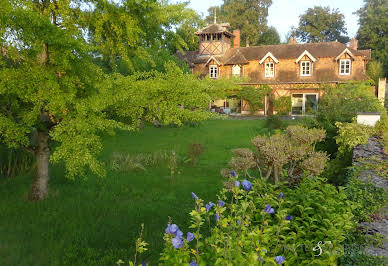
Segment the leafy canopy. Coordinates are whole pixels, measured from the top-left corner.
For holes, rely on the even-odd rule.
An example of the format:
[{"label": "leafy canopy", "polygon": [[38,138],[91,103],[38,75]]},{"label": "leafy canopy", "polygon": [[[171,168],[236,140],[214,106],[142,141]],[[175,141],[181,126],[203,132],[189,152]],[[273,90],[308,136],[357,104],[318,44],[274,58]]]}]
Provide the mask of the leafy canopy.
[{"label": "leafy canopy", "polygon": [[347,32],[345,26],[344,15],[340,13],[338,9],[329,10],[331,9],[328,7],[324,7],[316,6],[313,8],[309,8],[305,13],[300,16],[299,24],[298,28],[294,29],[295,33],[295,36],[299,38],[303,42],[325,42],[338,40],[340,42],[345,43],[349,41],[349,38],[346,36]]},{"label": "leafy canopy", "polygon": [[[37,133],[45,134],[58,143],[51,156],[52,162],[63,161],[66,166],[68,176],[73,178],[84,173],[87,168],[99,175],[103,175],[105,171],[103,166],[95,157],[102,148],[101,136],[107,132],[113,133],[115,129],[136,129],[142,121],[152,121],[156,119],[163,124],[175,123],[179,125],[187,121],[197,121],[209,117],[208,113],[204,111],[210,101],[224,92],[232,82],[224,80],[201,80],[196,76],[184,73],[173,63],[164,64],[165,74],[154,71],[125,76],[116,73],[108,74],[95,64],[96,54],[108,62],[113,70],[115,62],[112,58],[119,57],[131,64],[132,54],[136,56],[145,55],[145,48],[136,44],[161,43],[162,39],[152,36],[154,27],[167,26],[172,21],[177,21],[181,18],[179,12],[169,11],[172,7],[158,1],[125,1],[115,4],[105,0],[81,1],[36,1],[14,0],[16,1],[1,1],[0,10],[0,141],[10,147],[23,147],[34,150],[31,136]],[[143,25],[141,18],[132,17],[125,11],[129,9],[139,10],[147,18],[154,17],[155,5],[166,11],[163,25]],[[91,5],[95,8],[85,10],[84,5]]]},{"label": "leafy canopy", "polygon": [[372,57],[377,60],[383,63],[384,69],[384,73],[387,74],[388,72],[388,51],[386,47],[388,47],[388,34],[387,30],[388,20],[387,14],[388,14],[388,0],[365,0],[364,3],[365,3],[363,7],[356,12],[359,16],[359,23],[360,27],[357,33],[357,38],[359,41],[359,47],[362,49],[372,49]]}]

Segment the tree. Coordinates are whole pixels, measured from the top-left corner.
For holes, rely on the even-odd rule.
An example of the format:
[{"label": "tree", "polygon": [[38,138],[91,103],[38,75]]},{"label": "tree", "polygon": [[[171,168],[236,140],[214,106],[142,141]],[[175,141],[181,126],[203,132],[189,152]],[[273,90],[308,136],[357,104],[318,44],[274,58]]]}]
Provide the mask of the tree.
[{"label": "tree", "polygon": [[298,28],[294,29],[296,37],[297,37],[303,42],[323,42],[334,41],[338,40],[340,42],[345,43],[349,41],[349,38],[346,36],[347,32],[345,26],[344,15],[340,13],[338,9],[329,10],[331,9],[328,7],[324,7],[316,6],[313,8],[309,8],[305,13],[300,16],[299,24]]},{"label": "tree", "polygon": [[279,34],[275,27],[271,26],[265,31],[261,34],[258,41],[258,45],[276,45],[281,43]]},{"label": "tree", "polygon": [[[121,6],[110,3],[104,0],[79,1],[69,0],[58,1],[54,0],[16,1],[1,1],[0,15],[0,141],[10,147],[22,147],[30,151],[36,158],[36,175],[29,194],[29,200],[39,200],[45,198],[48,192],[49,174],[49,162],[64,162],[68,178],[73,178],[84,175],[87,169],[98,175],[104,175],[105,171],[103,164],[95,157],[102,148],[101,136],[118,128],[128,130],[137,128],[142,121],[152,121],[156,119],[163,124],[174,123],[179,125],[186,121],[197,121],[208,117],[208,113],[204,112],[212,98],[224,90],[224,86],[228,87],[229,81],[199,80],[196,76],[183,73],[173,62],[165,65],[165,74],[155,71],[128,76],[123,76],[117,73],[106,74],[94,62],[96,52],[100,54],[103,60],[112,61],[113,56],[119,56],[130,61],[127,48],[122,45],[127,42],[142,42],[142,30],[136,21],[126,21],[127,16]],[[95,11],[84,11],[81,7],[88,4],[97,6]],[[94,35],[86,39],[84,32]],[[99,8],[104,8],[105,12],[98,13]],[[55,148],[51,145],[52,140],[56,143]],[[124,4],[137,2],[128,0]],[[132,51],[136,51],[136,47],[129,47]]]},{"label": "tree", "polygon": [[363,7],[357,11],[359,18],[359,24],[360,26],[357,33],[357,38],[359,41],[359,45],[360,49],[372,49],[372,56],[375,60],[379,61],[383,64],[385,76],[388,74],[388,51],[386,48],[388,45],[388,34],[387,30],[388,20],[387,14],[388,14],[388,0],[365,0],[364,3],[364,7]]},{"label": "tree", "polygon": [[377,86],[379,79],[380,78],[384,76],[384,72],[383,65],[378,61],[370,61],[367,65],[367,75],[374,81],[376,86]]},{"label": "tree", "polygon": [[214,9],[217,12],[217,22],[227,22],[231,24],[232,29],[240,29],[241,33],[241,38],[242,44],[256,45],[259,39],[259,37],[267,28],[267,23],[268,9],[272,3],[272,0],[253,0],[249,1],[245,0],[224,0],[224,3],[218,8],[209,8],[209,16],[205,19],[209,23],[213,23],[214,19]]}]

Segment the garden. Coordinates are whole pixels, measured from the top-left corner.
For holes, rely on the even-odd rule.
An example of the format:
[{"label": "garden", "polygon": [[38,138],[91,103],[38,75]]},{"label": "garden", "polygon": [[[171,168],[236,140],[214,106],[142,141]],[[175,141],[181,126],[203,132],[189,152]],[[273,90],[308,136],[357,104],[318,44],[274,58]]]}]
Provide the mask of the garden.
[{"label": "garden", "polygon": [[[176,58],[176,51],[196,49],[199,40],[191,37],[204,22],[185,2],[173,4],[168,1],[103,0],[41,1],[14,0],[0,2],[0,265],[353,265],[386,265],[386,257],[372,254],[366,250],[385,249],[386,237],[364,226],[387,220],[387,214],[382,211],[387,199],[385,189],[375,186],[377,174],[379,182],[386,184],[388,173],[388,119],[382,104],[371,92],[374,81],[348,82],[334,85],[322,84],[318,88],[324,91],[316,109],[309,116],[292,119],[281,117],[289,114],[291,101],[289,96],[274,99],[275,90],[265,85],[259,87],[241,86],[242,78],[212,79],[194,74]],[[264,97],[273,103],[279,114],[252,120],[232,120],[226,116],[209,112],[209,103],[233,96],[243,98],[250,106],[250,111],[262,109]],[[379,112],[380,120],[375,126],[359,125],[355,119],[358,112]],[[378,156],[354,157],[354,151],[375,142]]]}]

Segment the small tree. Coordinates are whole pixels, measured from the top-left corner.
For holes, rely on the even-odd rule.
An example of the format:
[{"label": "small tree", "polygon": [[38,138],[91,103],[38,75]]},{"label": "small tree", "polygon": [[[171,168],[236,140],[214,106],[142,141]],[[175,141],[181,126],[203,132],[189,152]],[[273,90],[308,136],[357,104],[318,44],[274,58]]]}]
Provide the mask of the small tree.
[{"label": "small tree", "polygon": [[242,88],[239,93],[242,98],[243,99],[248,102],[250,109],[251,113],[253,113],[264,108],[264,98],[267,94],[268,96],[272,90],[271,89],[268,85],[263,85],[258,87],[246,86],[242,87]]}]

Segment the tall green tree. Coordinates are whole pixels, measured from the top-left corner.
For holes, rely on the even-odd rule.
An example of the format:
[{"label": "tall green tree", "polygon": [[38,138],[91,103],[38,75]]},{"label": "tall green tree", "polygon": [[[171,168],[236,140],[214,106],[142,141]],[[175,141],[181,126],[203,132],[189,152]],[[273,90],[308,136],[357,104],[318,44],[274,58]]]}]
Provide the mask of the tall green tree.
[{"label": "tall green tree", "polygon": [[[107,74],[94,63],[94,53],[99,52],[103,59],[110,60],[115,56],[125,57],[129,49],[136,51],[136,47],[124,47],[123,43],[136,42],[142,43],[142,30],[136,21],[125,21],[126,14],[118,15],[123,9],[119,6],[103,0],[59,0],[10,0],[0,2],[0,142],[12,147],[22,147],[30,151],[36,159],[36,175],[29,194],[30,201],[44,199],[48,193],[49,173],[49,162],[64,162],[68,177],[73,178],[84,175],[87,169],[98,175],[105,175],[104,165],[95,158],[102,147],[101,136],[118,128],[130,130],[138,127],[141,121],[152,121],[156,119],[163,124],[173,123],[181,124],[185,121],[197,121],[207,117],[208,113],[204,111],[211,99],[228,87],[229,81],[199,80],[196,76],[184,73],[175,65],[170,63],[165,65],[165,73],[160,73],[155,71],[128,76],[123,76],[117,73]],[[84,4],[105,7],[104,12],[85,10]],[[93,38],[86,38],[85,32],[94,33]],[[96,27],[97,17],[103,26]],[[49,143],[56,142],[55,148]]]},{"label": "tall green tree", "polygon": [[271,26],[272,27],[268,27],[266,31],[263,32],[260,36],[258,41],[258,45],[276,45],[281,43],[279,34],[275,27]]},{"label": "tall green tree", "polygon": [[230,23],[232,29],[241,29],[241,40],[242,44],[258,45],[259,37],[267,28],[268,9],[272,3],[272,0],[224,0],[224,3],[218,8],[209,8],[209,16],[205,19],[209,23],[213,23],[214,19],[214,12],[217,11],[217,22],[225,22]]},{"label": "tall green tree", "polygon": [[388,25],[388,0],[364,0],[364,6],[357,11],[359,18],[359,24],[360,26],[357,33],[357,38],[359,41],[359,48],[364,49],[372,49],[372,56],[375,60],[379,61],[383,64],[385,75],[388,75]]},{"label": "tall green tree", "polygon": [[340,42],[345,43],[349,41],[349,38],[346,36],[347,32],[345,25],[344,15],[337,9],[330,10],[330,7],[324,7],[316,6],[313,8],[309,8],[305,13],[300,16],[299,24],[298,28],[294,29],[296,37],[297,37],[303,42],[325,42],[338,40]]}]

